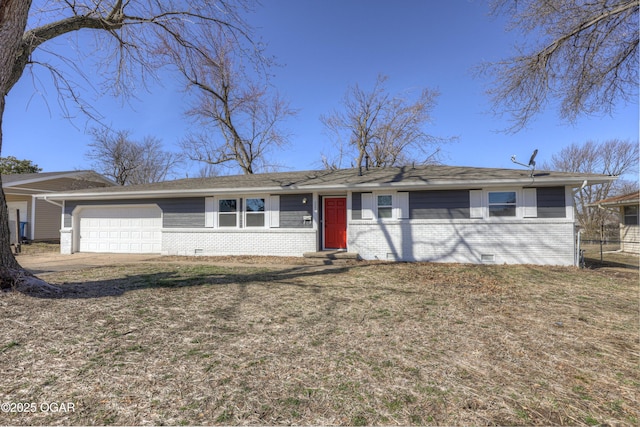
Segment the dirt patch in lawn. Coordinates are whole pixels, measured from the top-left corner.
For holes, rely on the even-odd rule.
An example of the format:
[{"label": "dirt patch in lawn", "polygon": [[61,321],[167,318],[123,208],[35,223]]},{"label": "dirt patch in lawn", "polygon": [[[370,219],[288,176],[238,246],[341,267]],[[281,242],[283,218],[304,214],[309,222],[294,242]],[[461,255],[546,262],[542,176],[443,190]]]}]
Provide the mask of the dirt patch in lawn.
[{"label": "dirt patch in lawn", "polygon": [[[155,262],[47,274],[47,280],[65,289],[59,298],[42,298],[16,293],[0,294],[0,377],[0,402],[35,403],[36,411],[0,411],[0,424],[197,424],[466,425],[470,424],[533,425],[637,425],[640,384],[638,328],[638,277],[560,267],[358,263],[325,269],[314,266],[235,262],[231,265],[194,262],[185,263],[162,258]],[[73,410],[52,412],[50,403],[73,403]]]}]

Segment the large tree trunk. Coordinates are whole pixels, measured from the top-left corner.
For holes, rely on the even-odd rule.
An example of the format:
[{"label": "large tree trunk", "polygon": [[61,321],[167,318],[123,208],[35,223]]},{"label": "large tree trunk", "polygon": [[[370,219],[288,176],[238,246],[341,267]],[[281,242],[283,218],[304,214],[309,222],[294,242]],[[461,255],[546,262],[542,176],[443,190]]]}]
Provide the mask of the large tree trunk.
[{"label": "large tree trunk", "polygon": [[[3,0],[0,4],[0,122],[0,155],[2,148],[2,128],[6,97],[11,85],[12,75],[22,37],[25,31],[31,1],[19,0]],[[9,231],[8,212],[5,196],[1,186],[2,181],[0,176],[0,267],[3,273],[6,269],[15,270],[19,269],[19,265],[11,251]],[[4,278],[0,276],[0,286],[3,286]]]},{"label": "large tree trunk", "polygon": [[[16,61],[19,56],[19,50],[25,29],[31,2],[30,0],[1,0],[0,5],[0,155],[2,147],[2,127],[6,96],[15,82],[13,74]],[[56,292],[57,288],[51,286],[22,269],[11,251],[9,228],[8,210],[4,192],[1,185],[2,181],[0,175],[0,289],[11,288],[29,292]]]}]

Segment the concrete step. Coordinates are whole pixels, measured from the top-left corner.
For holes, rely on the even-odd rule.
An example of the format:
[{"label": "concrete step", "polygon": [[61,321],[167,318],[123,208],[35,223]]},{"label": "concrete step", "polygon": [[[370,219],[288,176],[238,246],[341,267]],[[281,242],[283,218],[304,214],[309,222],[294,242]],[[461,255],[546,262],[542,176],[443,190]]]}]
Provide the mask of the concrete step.
[{"label": "concrete step", "polygon": [[344,265],[352,263],[359,260],[360,258],[358,253],[348,252],[344,251],[330,250],[331,251],[310,252],[304,253],[303,256],[307,264],[316,265]]}]

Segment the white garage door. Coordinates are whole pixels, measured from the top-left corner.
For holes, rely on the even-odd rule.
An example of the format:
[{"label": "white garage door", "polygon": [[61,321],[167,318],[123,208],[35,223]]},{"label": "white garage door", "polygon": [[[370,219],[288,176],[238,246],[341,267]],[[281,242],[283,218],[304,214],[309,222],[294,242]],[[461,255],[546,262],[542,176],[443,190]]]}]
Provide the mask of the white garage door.
[{"label": "white garage door", "polygon": [[79,225],[80,231],[79,248],[80,252],[127,253],[161,253],[161,228],[162,224],[160,207],[154,205],[149,206],[105,207],[93,207],[83,208],[79,213]]}]

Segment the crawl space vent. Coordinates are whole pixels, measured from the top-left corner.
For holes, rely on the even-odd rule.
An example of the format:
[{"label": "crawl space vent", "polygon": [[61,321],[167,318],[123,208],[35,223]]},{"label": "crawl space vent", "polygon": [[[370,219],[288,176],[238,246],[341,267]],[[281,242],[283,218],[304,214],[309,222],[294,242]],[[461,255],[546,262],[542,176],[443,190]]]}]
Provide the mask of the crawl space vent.
[{"label": "crawl space vent", "polygon": [[481,254],[481,262],[484,263],[491,263],[495,262],[495,254]]}]

